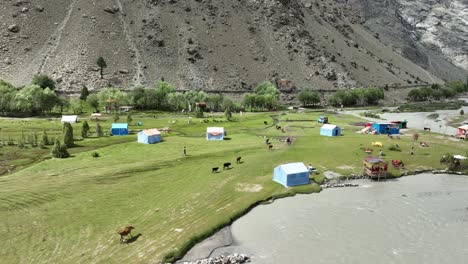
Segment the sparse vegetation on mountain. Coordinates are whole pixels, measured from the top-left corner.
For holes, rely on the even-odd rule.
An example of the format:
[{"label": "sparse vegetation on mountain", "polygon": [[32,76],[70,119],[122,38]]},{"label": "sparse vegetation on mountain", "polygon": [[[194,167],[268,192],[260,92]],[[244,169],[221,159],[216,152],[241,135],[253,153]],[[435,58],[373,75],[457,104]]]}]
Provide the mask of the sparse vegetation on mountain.
[{"label": "sparse vegetation on mountain", "polygon": [[107,68],[107,64],[103,57],[99,57],[96,62],[97,66],[98,65],[100,69],[100,78],[103,79],[103,69],[106,68]]},{"label": "sparse vegetation on mountain", "polygon": [[33,84],[37,85],[43,89],[48,88],[52,90],[54,90],[56,86],[56,84],[54,80],[48,76],[46,75],[40,74],[42,75],[36,75],[33,77],[32,84]]}]

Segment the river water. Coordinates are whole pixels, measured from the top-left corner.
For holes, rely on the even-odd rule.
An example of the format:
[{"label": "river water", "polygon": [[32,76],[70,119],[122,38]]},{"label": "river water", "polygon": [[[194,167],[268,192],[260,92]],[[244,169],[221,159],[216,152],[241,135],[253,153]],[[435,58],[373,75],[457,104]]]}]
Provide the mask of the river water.
[{"label": "river water", "polygon": [[234,243],[231,247],[217,249],[212,255],[236,252],[251,254],[253,263],[373,263],[468,263],[468,176],[422,174],[384,182],[360,181],[361,187],[326,189],[319,194],[303,195],[278,200],[271,204],[257,207],[234,223],[231,228]]}]

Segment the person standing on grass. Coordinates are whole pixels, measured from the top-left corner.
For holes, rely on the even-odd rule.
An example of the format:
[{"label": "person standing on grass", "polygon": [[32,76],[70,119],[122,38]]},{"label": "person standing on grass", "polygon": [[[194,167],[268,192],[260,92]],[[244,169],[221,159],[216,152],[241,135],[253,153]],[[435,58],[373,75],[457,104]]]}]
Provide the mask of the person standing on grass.
[{"label": "person standing on grass", "polygon": [[184,145],[183,150],[183,155],[186,156],[186,147]]}]

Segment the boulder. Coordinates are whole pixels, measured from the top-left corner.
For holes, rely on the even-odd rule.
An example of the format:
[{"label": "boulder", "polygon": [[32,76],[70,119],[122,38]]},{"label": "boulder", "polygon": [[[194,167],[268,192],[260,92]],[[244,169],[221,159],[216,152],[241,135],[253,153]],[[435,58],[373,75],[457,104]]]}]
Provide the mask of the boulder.
[{"label": "boulder", "polygon": [[12,32],[13,33],[18,33],[20,30],[19,26],[15,24],[11,24],[13,25],[8,26],[8,31]]},{"label": "boulder", "polygon": [[114,5],[113,7],[106,7],[105,6],[104,11],[109,13],[114,14],[118,12],[120,10],[118,6]]}]

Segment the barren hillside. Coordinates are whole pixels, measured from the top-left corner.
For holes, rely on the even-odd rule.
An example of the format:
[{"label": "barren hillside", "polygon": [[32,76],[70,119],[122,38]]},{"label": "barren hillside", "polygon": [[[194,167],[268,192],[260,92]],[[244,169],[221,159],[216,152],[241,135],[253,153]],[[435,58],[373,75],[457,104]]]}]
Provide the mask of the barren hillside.
[{"label": "barren hillside", "polygon": [[[19,85],[28,83],[34,74],[41,73],[47,74],[58,80],[60,90],[77,91],[83,84],[93,89],[109,86],[127,88],[137,85],[149,85],[161,79],[171,82],[181,89],[228,90],[248,89],[262,81],[283,79],[290,80],[299,88],[307,87],[325,89],[345,88],[360,85],[421,84],[453,79],[465,79],[467,71],[466,52],[466,16],[459,12],[451,19],[440,18],[450,28],[432,32],[430,36],[424,33],[423,27],[445,12],[453,13],[468,4],[465,0],[454,1],[460,6],[444,8],[437,1],[367,0],[342,1],[316,0],[185,0],[67,0],[57,1],[35,0],[0,0],[1,35],[0,42],[0,77]],[[104,79],[100,79],[96,59],[102,55],[108,66],[104,71]],[[411,29],[407,24],[415,17],[425,22]],[[428,10],[427,15],[420,17],[421,13],[416,11],[422,6]],[[434,46],[430,40],[445,39]]]}]

